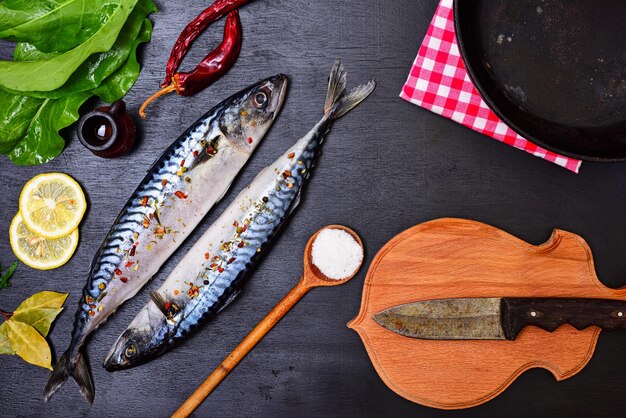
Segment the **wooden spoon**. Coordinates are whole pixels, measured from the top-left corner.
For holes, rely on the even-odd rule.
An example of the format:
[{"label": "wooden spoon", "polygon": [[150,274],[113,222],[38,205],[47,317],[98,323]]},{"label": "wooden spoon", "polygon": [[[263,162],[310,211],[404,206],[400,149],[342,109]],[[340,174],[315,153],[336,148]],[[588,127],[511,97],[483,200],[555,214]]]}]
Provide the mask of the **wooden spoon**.
[{"label": "wooden spoon", "polygon": [[363,249],[362,240],[353,230],[341,225],[330,225],[318,230],[309,240],[304,251],[304,265],[302,277],[298,283],[270,312],[239,344],[198,388],[179,408],[172,416],[176,418],[187,417],[192,413],[229,373],[302,297],[310,290],[316,287],[327,286],[334,286],[342,284],[353,278],[361,267],[362,262],[349,277],[338,280],[332,279],[324,275],[312,262],[312,246],[319,233],[326,229],[335,229],[342,230],[350,234]]}]

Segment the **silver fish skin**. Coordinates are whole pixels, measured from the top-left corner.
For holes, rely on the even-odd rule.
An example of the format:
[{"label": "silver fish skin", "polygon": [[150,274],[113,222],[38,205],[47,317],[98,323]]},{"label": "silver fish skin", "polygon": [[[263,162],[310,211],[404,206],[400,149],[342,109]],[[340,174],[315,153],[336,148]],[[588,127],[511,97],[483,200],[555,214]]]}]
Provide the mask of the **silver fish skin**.
[{"label": "silver fish skin", "polygon": [[298,205],[302,190],[310,175],[325,137],[334,121],[365,99],[375,88],[374,80],[356,88],[349,93],[345,93],[346,74],[341,64],[336,61],[331,73],[323,117],[309,132],[272,164],[260,172],[250,185],[243,189],[235,200],[195,244],[174,269],[159,289],[151,294],[151,299],[138,314],[112,347],[104,361],[104,367],[110,371],[129,368],[149,361],[163,353],[197,329],[200,325],[216,315],[237,296],[250,270],[264,252],[281,225]]},{"label": "silver fish skin", "polygon": [[70,375],[76,380],[82,393],[91,404],[94,396],[93,381],[82,351],[87,338],[101,324],[125,301],[132,297],[144,286],[199,223],[215,203],[221,199],[273,123],[283,104],[288,84],[288,78],[282,74],[261,81],[237,93],[216,106],[197,121],[170,146],[153,165],[121,211],[92,261],[88,279],[79,302],[70,345],[57,363],[44,390],[45,402]]}]

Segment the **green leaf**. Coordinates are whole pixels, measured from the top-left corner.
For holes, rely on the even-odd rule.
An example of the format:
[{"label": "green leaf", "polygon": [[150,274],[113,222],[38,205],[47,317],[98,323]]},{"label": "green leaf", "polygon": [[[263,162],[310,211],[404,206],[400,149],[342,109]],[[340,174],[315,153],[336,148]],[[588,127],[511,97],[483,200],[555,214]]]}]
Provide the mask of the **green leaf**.
[{"label": "green leaf", "polygon": [[0,326],[0,354],[15,354],[15,352],[11,347],[8,335],[8,326],[6,322],[3,322]]},{"label": "green leaf", "polygon": [[137,57],[136,50],[141,43],[150,42],[152,31],[152,24],[149,19],[145,19],[127,60],[119,69],[108,78],[96,89],[92,92],[96,95],[103,101],[111,103],[124,97],[135,83],[140,73],[140,65]]},{"label": "green leaf", "polygon": [[[54,158],[62,152],[65,142],[57,131],[74,123],[79,117],[79,108],[91,95],[98,95],[103,101],[112,102],[121,98],[128,92],[137,79],[140,71],[140,66],[137,60],[136,51],[139,44],[151,40],[152,24],[146,16],[156,9],[152,0],[140,0],[136,7],[145,14],[138,34],[133,41],[127,60],[95,89],[69,94],[58,99],[23,98],[23,96],[0,91],[0,116],[10,115],[12,119],[5,117],[6,123],[0,117],[0,153],[5,153],[17,165],[31,165],[42,164]],[[16,48],[16,59],[22,59],[42,53],[25,44]],[[14,113],[12,110],[13,106],[17,107]]]},{"label": "green leaf", "polygon": [[11,285],[10,281],[9,281],[18,265],[18,261],[14,261],[8,269],[7,272],[3,273],[0,265],[0,289],[5,288],[11,286]]},{"label": "green leaf", "polygon": [[68,50],[86,41],[107,21],[117,6],[115,0],[39,0],[35,1],[13,0],[0,1],[0,38],[16,41],[33,43],[39,50],[47,52]]},{"label": "green leaf", "polygon": [[90,91],[72,94],[58,99],[45,99],[31,120],[26,134],[8,155],[12,162],[18,165],[35,165],[47,162],[60,154],[65,146],[65,142],[58,132],[78,120],[80,107],[91,95]]},{"label": "green leaf", "polygon": [[39,50],[32,44],[25,42],[20,42],[16,44],[13,54],[13,59],[16,61],[29,61],[48,60],[60,54],[59,52],[54,52],[44,53]]},{"label": "green leaf", "polygon": [[[155,11],[156,7],[151,0],[139,0],[121,31],[117,39],[109,51],[91,55],[74,73],[70,79],[60,88],[50,91],[34,91],[22,92],[10,90],[13,93],[42,98],[59,98],[70,93],[85,91],[96,88],[109,76],[124,64],[137,45],[140,33],[143,29],[146,16]],[[38,51],[33,45],[26,43],[19,43],[14,52],[14,59],[20,61],[28,60],[49,59],[49,54]]]},{"label": "green leaf", "polygon": [[72,49],[47,60],[33,61],[0,61],[0,86],[13,90],[24,91],[49,91],[61,87],[69,78],[72,74],[92,53],[105,52],[110,49],[117,38],[119,33],[138,0],[119,0],[118,6],[108,19],[89,39]]},{"label": "green leaf", "polygon": [[25,134],[33,117],[42,104],[43,99],[17,95],[0,90],[0,153],[6,153],[12,150],[15,146]]},{"label": "green leaf", "polygon": [[8,325],[8,335],[11,346],[20,357],[29,363],[52,370],[51,363],[51,352],[49,346],[44,337],[39,334],[32,326],[10,319],[4,323]]}]

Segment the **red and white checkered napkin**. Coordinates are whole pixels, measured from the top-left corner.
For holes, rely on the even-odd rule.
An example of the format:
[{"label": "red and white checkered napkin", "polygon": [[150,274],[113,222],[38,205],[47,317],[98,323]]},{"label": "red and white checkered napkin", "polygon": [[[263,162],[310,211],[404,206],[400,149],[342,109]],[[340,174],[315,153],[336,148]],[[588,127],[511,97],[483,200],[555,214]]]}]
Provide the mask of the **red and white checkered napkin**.
[{"label": "red and white checkered napkin", "polygon": [[563,156],[539,147],[517,134],[502,121],[495,113],[491,111],[471,82],[459,52],[453,19],[453,0],[441,0],[400,95],[403,99],[443,116],[483,134],[544,159],[577,173],[582,161]]}]

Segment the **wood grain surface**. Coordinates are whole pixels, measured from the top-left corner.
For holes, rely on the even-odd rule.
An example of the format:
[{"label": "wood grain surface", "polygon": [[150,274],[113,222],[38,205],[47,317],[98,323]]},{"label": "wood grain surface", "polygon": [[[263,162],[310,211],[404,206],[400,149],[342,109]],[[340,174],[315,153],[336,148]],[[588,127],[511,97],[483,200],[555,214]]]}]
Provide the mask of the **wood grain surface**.
[{"label": "wood grain surface", "polygon": [[[291,77],[291,88],[282,114],[229,193],[180,248],[146,288],[120,308],[90,339],[87,349],[96,387],[94,406],[89,407],[70,381],[45,405],[41,393],[49,372],[10,356],[0,356],[0,415],[47,417],[161,417],[172,413],[271,308],[294,286],[301,273],[303,250],[308,238],[322,226],[339,222],[360,233],[367,252],[363,270],[347,284],[310,293],[267,335],[195,413],[200,417],[332,417],[355,416],[384,417],[487,417],[622,416],[626,394],[626,333],[602,333],[590,364],[573,378],[557,383],[548,371],[536,369],[523,374],[501,395],[482,406],[462,411],[442,411],[417,405],[395,394],[378,377],[358,335],[344,325],[358,313],[365,271],[377,251],[397,233],[424,221],[447,216],[474,219],[494,225],[532,244],[545,242],[555,227],[582,235],[593,250],[598,276],[609,287],[626,285],[626,164],[584,164],[579,175],[509,147],[399,99],[399,94],[435,9],[437,0],[356,1],[256,0],[240,10],[245,39],[239,60],[226,77],[193,98],[168,95],[152,105],[149,121],[139,125],[141,139],[134,153],[114,161],[97,158],[81,146],[72,127],[65,131],[69,146],[59,158],[42,167],[16,167],[0,156],[0,263],[7,264],[14,260],[8,241],[8,229],[24,182],[43,171],[65,171],[79,181],[88,195],[89,208],[81,227],[81,240],[75,256],[62,268],[44,273],[18,266],[11,288],[0,291],[0,309],[12,310],[28,295],[46,289],[71,293],[48,338],[57,354],[68,345],[77,302],[92,258],[122,206],[162,150],[203,113],[229,95],[259,79],[282,71]],[[100,363],[114,341],[185,253],[242,187],[316,123],[322,111],[329,70],[335,57],[342,59],[349,73],[349,84],[375,78],[379,85],[371,97],[334,125],[301,203],[274,246],[251,277],[241,296],[212,322],[167,355],[135,369],[108,374]],[[160,11],[152,17],[155,27],[152,42],[141,50],[142,75],[125,100],[135,113],[142,101],[159,87],[169,51],[181,29],[211,1],[157,0]],[[202,35],[183,64],[183,69],[192,68],[221,38],[223,21]],[[8,45],[0,46],[0,58],[11,56]]]},{"label": "wood grain surface", "polygon": [[538,246],[533,246],[489,225],[473,221],[447,218],[426,222],[411,228],[397,236],[384,246],[373,260],[365,281],[361,308],[358,316],[349,324],[361,337],[377,371],[390,388],[410,400],[429,406],[446,409],[470,408],[488,401],[499,395],[521,374],[532,368],[548,369],[558,381],[571,377],[580,371],[591,360],[600,330],[595,326],[579,331],[571,326],[562,326],[551,333],[535,327],[525,327],[515,340],[461,341],[428,340],[408,338],[385,329],[373,320],[373,315],[391,307],[418,301],[451,298],[513,297],[558,297],[626,300],[626,289],[613,290],[602,285],[595,276],[591,251],[583,239],[571,233],[556,229],[548,241]]}]

